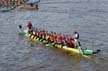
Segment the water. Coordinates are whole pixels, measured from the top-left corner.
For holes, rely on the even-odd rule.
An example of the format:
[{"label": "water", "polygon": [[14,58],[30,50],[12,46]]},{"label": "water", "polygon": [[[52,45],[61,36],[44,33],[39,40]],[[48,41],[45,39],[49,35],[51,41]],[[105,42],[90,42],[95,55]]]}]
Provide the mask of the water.
[{"label": "water", "polygon": [[[108,39],[108,31],[107,33],[108,27],[107,23],[108,21],[108,7],[108,1],[106,0],[59,0],[61,1],[55,0],[42,0],[39,5],[39,11],[16,10],[14,10],[11,12],[4,13],[0,13],[0,71],[107,71],[108,67],[108,43],[107,45]],[[72,56],[69,54],[63,51],[56,49],[37,44],[34,43],[18,35],[19,31],[17,28],[18,25],[21,24],[23,25],[23,29],[28,21],[31,21],[35,27],[43,28],[49,31],[54,31],[58,33],[71,34],[72,34],[73,30],[77,30],[80,34],[80,41],[82,45],[82,47],[84,47],[95,50],[97,49],[101,49],[102,51],[98,54],[94,56],[92,60],[91,59],[81,58],[80,60],[78,56]],[[33,46],[30,45],[32,44]]]}]

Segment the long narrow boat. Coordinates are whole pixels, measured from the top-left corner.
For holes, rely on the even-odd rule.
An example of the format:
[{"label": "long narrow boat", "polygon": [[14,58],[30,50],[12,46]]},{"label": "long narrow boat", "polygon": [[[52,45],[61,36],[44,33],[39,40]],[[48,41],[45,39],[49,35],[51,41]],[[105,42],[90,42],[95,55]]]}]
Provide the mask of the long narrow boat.
[{"label": "long narrow boat", "polygon": [[27,30],[23,30],[23,32],[24,36],[36,42],[38,42],[42,44],[44,44],[48,46],[53,46],[53,47],[62,49],[66,51],[72,52],[73,53],[87,55],[91,55],[96,53],[100,50],[96,51],[90,50],[89,49],[83,50],[81,48],[81,50],[74,48],[66,46],[63,46],[58,44],[52,43],[44,39],[38,38],[40,37],[35,37],[35,36],[28,33]]},{"label": "long narrow boat", "polygon": [[[38,4],[40,1],[41,0],[31,3],[23,3],[19,5],[8,5],[8,9],[6,5],[6,8],[5,6],[1,8],[0,7],[0,12],[5,13],[3,12],[8,12],[12,10],[13,10],[18,7],[18,9],[22,9],[31,10],[38,10]],[[32,3],[33,6],[31,6]]]}]

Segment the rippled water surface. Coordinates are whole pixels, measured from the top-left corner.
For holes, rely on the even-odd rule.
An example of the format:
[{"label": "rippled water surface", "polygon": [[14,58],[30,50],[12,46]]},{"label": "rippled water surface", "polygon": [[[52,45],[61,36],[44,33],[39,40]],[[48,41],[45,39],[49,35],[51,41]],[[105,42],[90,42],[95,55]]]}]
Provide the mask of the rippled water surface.
[{"label": "rippled water surface", "polygon": [[[39,6],[40,9],[38,11],[18,10],[14,10],[11,12],[4,13],[0,13],[0,71],[107,71],[108,67],[108,0],[41,0]],[[31,21],[35,27],[39,27],[45,29],[49,31],[53,31],[58,33],[71,34],[72,36],[73,29],[77,30],[80,34],[80,41],[82,45],[82,47],[84,47],[95,50],[97,49],[101,49],[101,52],[98,54],[93,56],[93,59],[80,58],[79,56],[75,55],[71,55],[66,52],[59,50],[55,48],[46,47],[42,45],[34,43],[21,36],[18,35],[19,31],[17,27],[20,24],[22,24],[24,29],[25,27],[25,26],[28,21]]]}]

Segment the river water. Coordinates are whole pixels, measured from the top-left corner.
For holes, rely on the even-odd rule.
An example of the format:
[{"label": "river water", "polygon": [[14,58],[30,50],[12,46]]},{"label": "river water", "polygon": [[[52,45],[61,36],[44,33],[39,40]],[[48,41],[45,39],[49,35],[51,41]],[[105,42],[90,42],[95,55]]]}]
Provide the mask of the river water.
[{"label": "river water", "polygon": [[[33,11],[25,10],[14,10],[10,12],[4,13],[0,13],[0,71],[107,71],[108,67],[108,23],[108,0],[59,0],[61,1],[55,0],[41,0],[38,11],[34,10]],[[25,26],[28,21],[31,21],[35,27],[41,28],[45,29],[49,31],[53,31],[59,33],[68,34],[72,35],[73,30],[77,30],[80,34],[80,41],[82,45],[81,47],[86,47],[86,48],[95,50],[97,49],[101,49],[101,53],[92,56],[93,58],[91,59],[83,58],[76,55],[71,55],[68,53],[61,50],[59,50],[55,48],[46,47],[42,45],[34,43],[34,42],[28,40],[22,36],[18,36],[19,31],[17,27],[20,24],[22,24],[24,29],[25,27]]]}]

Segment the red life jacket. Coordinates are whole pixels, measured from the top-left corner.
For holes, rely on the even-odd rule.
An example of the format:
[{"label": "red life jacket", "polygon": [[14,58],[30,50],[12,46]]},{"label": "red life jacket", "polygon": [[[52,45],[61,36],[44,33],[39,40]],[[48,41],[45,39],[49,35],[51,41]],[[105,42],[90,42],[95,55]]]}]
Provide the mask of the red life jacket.
[{"label": "red life jacket", "polygon": [[73,41],[72,40],[68,40],[68,42],[67,42],[69,47],[70,47],[74,48],[75,46]]}]

